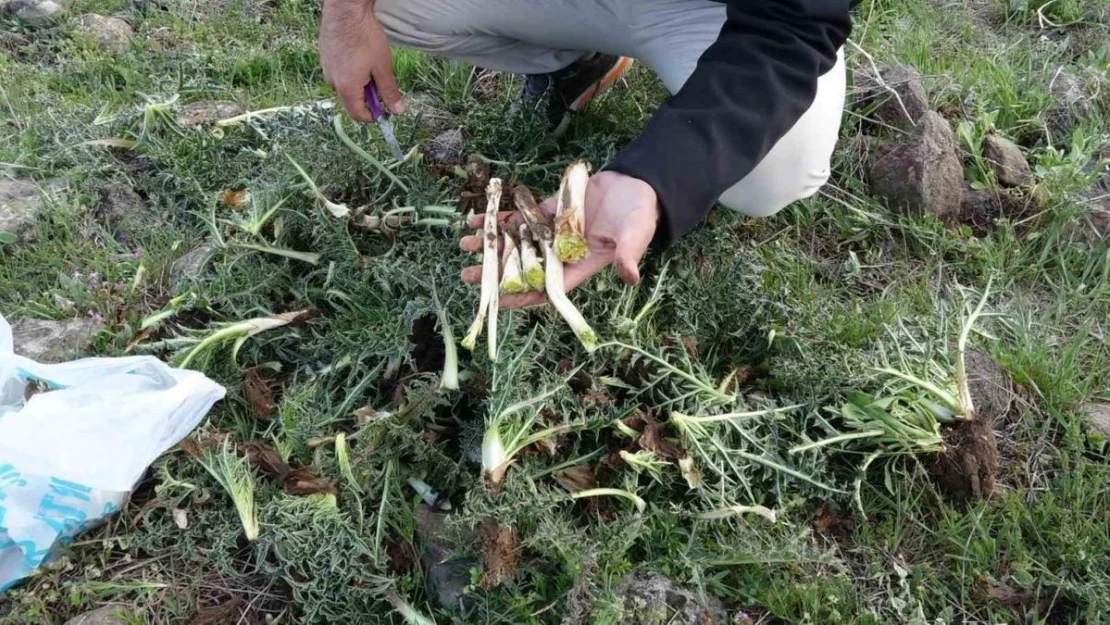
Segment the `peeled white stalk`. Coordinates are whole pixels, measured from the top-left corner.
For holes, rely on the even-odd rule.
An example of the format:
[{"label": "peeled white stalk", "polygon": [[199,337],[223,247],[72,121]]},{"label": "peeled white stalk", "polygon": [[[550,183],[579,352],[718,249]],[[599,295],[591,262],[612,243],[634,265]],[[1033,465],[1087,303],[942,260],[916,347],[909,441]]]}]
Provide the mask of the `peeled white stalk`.
[{"label": "peeled white stalk", "polygon": [[537,291],[543,291],[545,282],[545,276],[542,262],[531,239],[531,232],[526,223],[520,225],[520,255],[524,280],[530,290]]},{"label": "peeled white stalk", "polygon": [[479,308],[474,320],[462,342],[463,347],[472,351],[481,332],[483,320],[487,322],[489,360],[496,361],[497,355],[496,336],[499,298],[498,287],[497,219],[502,187],[502,181],[498,178],[491,178],[486,190],[487,202],[484,226],[483,259]]},{"label": "peeled white stalk", "polygon": [[588,253],[584,221],[586,189],[589,181],[589,164],[584,161],[577,161],[566,168],[558,195],[555,222],[555,237],[554,248],[563,263],[576,263],[586,258]]},{"label": "peeled white stalk", "polygon": [[502,276],[500,284],[500,294],[512,294],[521,293],[529,289],[523,277],[521,251],[512,235],[508,232],[503,232],[504,248],[502,254]]},{"label": "peeled white stalk", "polygon": [[597,347],[597,335],[579,311],[566,295],[564,284],[563,263],[557,256],[550,241],[542,241],[545,258],[545,288],[548,298],[559,313],[569,325],[585,349],[589,352],[593,352]]}]

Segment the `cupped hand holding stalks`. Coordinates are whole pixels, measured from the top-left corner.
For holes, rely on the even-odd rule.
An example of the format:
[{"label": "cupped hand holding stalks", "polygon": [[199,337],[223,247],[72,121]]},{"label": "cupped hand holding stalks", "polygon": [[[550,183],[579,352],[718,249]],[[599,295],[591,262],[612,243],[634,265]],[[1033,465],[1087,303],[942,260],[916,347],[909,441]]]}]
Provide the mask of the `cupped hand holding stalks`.
[{"label": "cupped hand holding stalks", "polygon": [[538,207],[530,190],[520,184],[510,191],[516,211],[498,212],[503,189],[501,179],[491,178],[486,191],[486,212],[471,219],[470,226],[482,230],[481,234],[464,237],[459,244],[464,251],[483,254],[483,264],[466,268],[462,275],[464,282],[482,285],[478,313],[461,344],[472,351],[485,321],[491,361],[497,358],[496,339],[497,309],[537,305],[549,300],[568,323],[588,352],[597,347],[597,335],[565,294],[611,263],[625,282],[634,285],[640,282],[638,266],[654,235],[659,213],[655,191],[644,182],[617,172],[603,172],[591,177],[588,164],[579,160],[566,168],[558,193]]}]

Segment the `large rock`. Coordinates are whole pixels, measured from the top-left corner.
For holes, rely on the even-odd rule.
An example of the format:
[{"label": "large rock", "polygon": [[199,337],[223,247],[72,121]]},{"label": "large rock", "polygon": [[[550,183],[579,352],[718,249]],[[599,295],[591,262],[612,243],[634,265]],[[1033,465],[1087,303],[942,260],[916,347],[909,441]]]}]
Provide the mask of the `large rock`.
[{"label": "large rock", "polygon": [[110,232],[116,241],[125,246],[132,244],[137,236],[141,235],[143,231],[152,229],[158,226],[160,220],[150,210],[142,198],[129,186],[122,184],[110,184],[101,190],[100,199],[95,211],[97,217]]},{"label": "large rock", "polygon": [[171,279],[176,285],[195,280],[201,275],[207,263],[215,252],[216,248],[213,244],[206,242],[186,253],[173,262],[171,269]]},{"label": "large rock", "polygon": [[113,52],[121,52],[127,49],[133,37],[132,27],[125,21],[116,17],[107,17],[92,13],[81,15],[77,20],[76,32],[94,41],[103,50]]},{"label": "large rock", "polygon": [[212,123],[242,114],[243,110],[233,101],[199,101],[184,106],[178,119],[179,123],[184,126],[196,126],[208,123]]},{"label": "large rock", "polygon": [[665,576],[652,572],[635,572],[626,576],[619,586],[617,592],[621,605],[621,625],[724,625],[728,622],[726,610],[719,599],[708,596],[704,602],[696,591],[676,584]]},{"label": "large rock", "polygon": [[456,128],[445,131],[436,136],[428,145],[427,154],[429,160],[433,162],[447,164],[457,163],[461,161],[465,147],[465,141],[461,129]]},{"label": "large rock", "polygon": [[23,242],[31,241],[33,237],[33,228],[45,204],[50,198],[59,198],[64,185],[63,181],[52,179],[38,182],[27,179],[17,179],[15,180],[0,180],[0,230],[16,235]]},{"label": "large rock", "polygon": [[912,129],[923,114],[929,110],[927,96],[920,73],[913,67],[901,65],[880,67],[879,77],[875,76],[873,70],[864,70],[857,72],[855,88],[855,105],[857,109],[874,110],[872,116],[880,124],[906,130]]},{"label": "large rock", "polygon": [[963,168],[958,154],[956,139],[949,123],[938,113],[930,111],[922,115],[914,132],[909,138],[894,147],[875,163],[870,172],[871,184],[876,194],[883,198],[891,209],[915,216],[930,215],[941,217],[957,213],[960,208],[963,185]]},{"label": "large rock", "polygon": [[19,20],[31,27],[42,28],[54,24],[64,13],[63,7],[52,0],[29,1],[25,2],[16,0],[10,3],[9,9]]},{"label": "large rock", "polygon": [[115,615],[122,612],[121,608],[113,606],[106,606],[96,610],[79,615],[67,621],[64,625],[125,625],[125,621]]},{"label": "large rock", "polygon": [[1083,411],[1087,424],[1091,430],[1105,438],[1110,440],[1110,403],[1094,403],[1085,407]]},{"label": "large rock", "polygon": [[11,322],[15,353],[42,363],[56,363],[72,360],[80,356],[82,352],[88,348],[91,338],[103,329],[103,324],[90,318],[77,318],[60,321],[51,321],[20,318]]},{"label": "large rock", "polygon": [[1031,169],[1020,148],[1012,142],[997,135],[989,134],[984,137],[982,144],[983,155],[991,168],[1000,184],[1007,187],[1018,187],[1026,184],[1031,179]]},{"label": "large rock", "polygon": [[1110,85],[1110,80],[1101,72],[1085,72],[1073,73],[1067,70],[1062,70],[1054,74],[1048,86],[1048,90],[1053,99],[1053,104],[1045,114],[1045,121],[1056,142],[1067,143],[1067,136],[1078,123],[1096,112],[1100,96]]}]

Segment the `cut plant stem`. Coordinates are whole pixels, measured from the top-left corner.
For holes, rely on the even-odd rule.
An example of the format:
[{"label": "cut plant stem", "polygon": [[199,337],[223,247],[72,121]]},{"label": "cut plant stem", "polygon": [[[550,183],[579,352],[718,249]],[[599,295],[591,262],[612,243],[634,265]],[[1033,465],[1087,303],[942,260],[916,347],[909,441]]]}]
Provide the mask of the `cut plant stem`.
[{"label": "cut plant stem", "polygon": [[444,344],[444,367],[439,387],[450,390],[457,390],[459,386],[459,375],[458,358],[453,331],[445,308],[440,302],[433,286],[432,294],[437,316],[439,322]]},{"label": "cut plant stem", "polygon": [[589,164],[584,161],[576,161],[566,169],[559,189],[555,222],[555,235],[554,248],[560,260],[566,263],[576,263],[586,258],[588,254],[584,220],[586,190],[589,180]]},{"label": "cut plant stem", "polygon": [[513,201],[515,206],[521,214],[534,240],[538,242],[553,239],[554,235],[554,226],[552,220],[538,206],[531,191],[525,185],[517,185],[513,191]]},{"label": "cut plant stem", "polygon": [[502,277],[500,283],[500,294],[515,294],[524,292],[529,289],[524,280],[520,250],[515,239],[511,233],[507,231],[502,233],[504,243],[501,260],[502,264]]},{"label": "cut plant stem", "polygon": [[747,506],[743,505],[733,505],[719,509],[699,514],[698,518],[706,520],[717,520],[729,518],[740,515],[753,513],[763,517],[773,523],[777,522],[777,515],[776,511],[760,505]]},{"label": "cut plant stem", "polygon": [[581,498],[605,496],[615,496],[623,498],[634,504],[639,513],[643,513],[646,509],[647,505],[645,501],[637,495],[626,490],[611,488],[596,488],[581,491],[571,494],[571,497],[576,500]]},{"label": "cut plant stem", "polygon": [[531,232],[527,224],[521,224],[519,231],[519,242],[521,262],[525,282],[530,290],[543,292],[545,283],[545,275],[542,262],[531,239]]},{"label": "cut plant stem", "polygon": [[497,323],[499,298],[498,285],[498,262],[497,245],[498,241],[497,220],[502,187],[502,181],[498,178],[491,178],[486,190],[487,204],[484,226],[484,244],[479,309],[474,320],[462,342],[464,348],[473,351],[478,337],[481,333],[483,321],[487,321],[488,354],[491,361],[497,361]]},{"label": "cut plant stem", "polygon": [[545,289],[548,297],[555,308],[568,324],[585,349],[590,353],[598,348],[597,335],[579,311],[569,299],[566,294],[563,275],[563,264],[556,254],[550,241],[542,241],[545,260]]}]

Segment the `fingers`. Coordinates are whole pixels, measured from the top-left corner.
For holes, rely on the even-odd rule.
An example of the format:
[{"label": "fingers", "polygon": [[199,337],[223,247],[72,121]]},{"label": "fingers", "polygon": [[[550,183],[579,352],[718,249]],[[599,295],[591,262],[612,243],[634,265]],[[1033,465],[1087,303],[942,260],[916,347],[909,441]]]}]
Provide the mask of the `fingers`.
[{"label": "fingers", "polygon": [[384,68],[376,71],[373,76],[374,81],[380,97],[388,110],[394,114],[400,115],[404,113],[405,109],[403,98],[391,68]]},{"label": "fingers", "polygon": [[625,284],[636,287],[640,282],[640,274],[638,268],[638,264],[645,254],[653,236],[653,232],[642,229],[626,229],[617,241],[614,254],[614,264],[618,275]]},{"label": "fingers", "polygon": [[[501,211],[498,215],[498,220],[499,228],[503,228],[510,224],[518,229],[523,220],[517,211]],[[468,226],[474,229],[483,229],[485,221],[485,213],[480,213],[472,216],[468,222]]]},{"label": "fingers", "polygon": [[[499,308],[504,309],[512,309],[523,308],[542,305],[547,303],[546,295],[542,292],[529,292],[518,294],[503,294],[499,296]],[[482,265],[473,265],[463,269],[461,276],[462,281],[467,284],[480,284],[481,280],[482,270]]]},{"label": "fingers", "polygon": [[353,120],[365,123],[374,121],[372,116],[368,108],[365,103],[363,95],[363,89],[362,85],[345,83],[336,85],[336,89],[342,101],[344,107],[347,113]]},{"label": "fingers", "polygon": [[555,217],[557,206],[557,199],[553,196],[546,199],[539,204],[539,208],[547,215],[551,217]]}]

